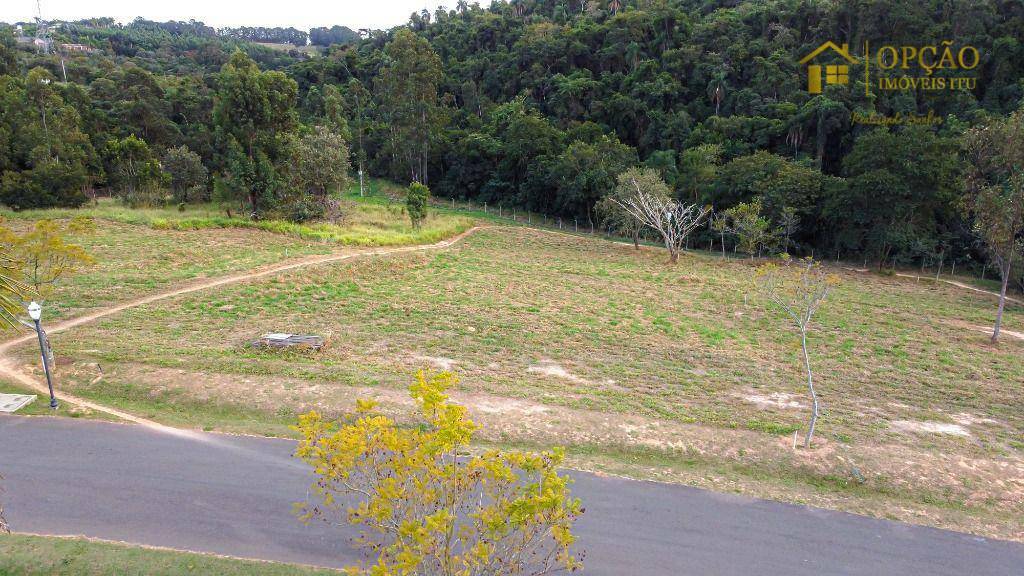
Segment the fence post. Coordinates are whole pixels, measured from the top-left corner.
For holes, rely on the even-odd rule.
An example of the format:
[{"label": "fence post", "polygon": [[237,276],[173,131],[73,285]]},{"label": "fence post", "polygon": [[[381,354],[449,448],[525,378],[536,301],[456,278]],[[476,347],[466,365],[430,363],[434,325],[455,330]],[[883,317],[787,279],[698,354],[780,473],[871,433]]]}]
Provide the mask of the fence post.
[{"label": "fence post", "polygon": [[578,232],[578,221],[575,217],[574,220],[574,232]]}]

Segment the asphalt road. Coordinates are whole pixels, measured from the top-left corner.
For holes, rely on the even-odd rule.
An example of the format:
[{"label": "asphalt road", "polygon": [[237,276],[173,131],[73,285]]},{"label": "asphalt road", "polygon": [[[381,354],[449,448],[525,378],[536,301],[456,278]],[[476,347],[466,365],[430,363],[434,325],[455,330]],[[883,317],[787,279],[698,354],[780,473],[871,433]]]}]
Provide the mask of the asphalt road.
[{"label": "asphalt road", "polygon": [[[294,445],[291,441],[195,433],[173,435],[139,426],[55,418],[0,416],[0,474],[5,475],[3,498],[9,522],[15,531],[93,537],[246,557],[338,567],[358,561],[360,554],[349,547],[347,528],[317,522],[305,526],[292,515],[292,504],[304,500],[311,479],[303,465],[289,456]],[[586,512],[577,524],[580,548],[585,552],[586,574],[603,575],[883,575],[890,574],[967,575],[1024,575],[1024,545],[835,512],[716,493],[699,489],[573,473],[576,481],[572,491],[583,500]]]}]

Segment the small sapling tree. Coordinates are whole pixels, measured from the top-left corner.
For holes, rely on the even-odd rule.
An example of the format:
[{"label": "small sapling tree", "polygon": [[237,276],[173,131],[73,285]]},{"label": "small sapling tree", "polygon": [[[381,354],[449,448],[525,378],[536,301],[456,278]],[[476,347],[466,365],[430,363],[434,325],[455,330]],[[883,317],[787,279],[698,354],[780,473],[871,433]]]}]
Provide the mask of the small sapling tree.
[{"label": "small sapling tree", "polygon": [[667,187],[654,170],[639,170],[631,174],[629,170],[624,175],[626,184],[631,190],[631,194],[620,201],[613,197],[613,201],[639,222],[655,230],[662,238],[669,255],[671,263],[676,263],[680,252],[684,249],[687,238],[692,231],[700,226],[710,212],[712,208],[677,202],[663,193]]},{"label": "small sapling tree", "polygon": [[774,236],[768,220],[761,215],[762,209],[762,203],[760,197],[749,203],[741,203],[725,211],[728,222],[729,230],[736,235],[739,249],[753,259],[755,255],[760,256],[763,250],[773,244]]},{"label": "small sapling tree", "polygon": [[783,236],[783,252],[789,254],[790,250],[791,238],[798,228],[800,223],[800,217],[794,208],[786,207],[782,211],[779,217],[780,232]]},{"label": "small sapling tree", "polygon": [[714,213],[711,219],[711,229],[719,235],[722,258],[726,258],[726,254],[725,237],[727,232],[730,232],[728,215],[724,212]]},{"label": "small sapling tree", "polygon": [[1001,287],[991,342],[996,343],[999,338],[1007,291],[1014,259],[1024,251],[1024,108],[1003,120],[970,131],[965,137],[965,146],[969,162],[964,182],[968,194],[965,200],[967,210],[974,220],[974,229],[987,247],[1001,274]]},{"label": "small sapling tree", "polygon": [[758,288],[772,306],[783,312],[794,324],[800,333],[803,361],[806,373],[808,389],[812,404],[812,408],[808,431],[805,440],[805,447],[810,447],[819,413],[819,400],[815,388],[813,371],[811,365],[807,338],[812,318],[838,280],[834,275],[827,274],[819,263],[810,258],[794,261],[787,255],[783,255],[783,265],[772,263],[764,264],[759,270],[756,278]]},{"label": "small sapling tree", "polygon": [[304,518],[326,517],[344,507],[348,522],[362,529],[358,544],[377,557],[371,565],[348,568],[347,573],[360,576],[539,575],[582,568],[572,549],[572,524],[582,511],[579,501],[569,496],[569,478],[557,474],[563,457],[561,450],[535,454],[489,450],[478,455],[465,454],[476,427],[463,407],[449,402],[445,391],[457,381],[449,372],[431,376],[421,371],[409,389],[426,423],[417,427],[399,427],[393,420],[377,412],[372,401],[358,401],[356,412],[337,423],[326,422],[316,411],[301,416],[297,429],[303,437],[295,454],[312,467],[318,479],[312,488],[320,501],[305,510]]},{"label": "small sapling tree", "polygon": [[429,188],[425,185],[419,182],[413,182],[409,187],[407,192],[406,207],[414,228],[419,228],[427,215],[430,192]]}]

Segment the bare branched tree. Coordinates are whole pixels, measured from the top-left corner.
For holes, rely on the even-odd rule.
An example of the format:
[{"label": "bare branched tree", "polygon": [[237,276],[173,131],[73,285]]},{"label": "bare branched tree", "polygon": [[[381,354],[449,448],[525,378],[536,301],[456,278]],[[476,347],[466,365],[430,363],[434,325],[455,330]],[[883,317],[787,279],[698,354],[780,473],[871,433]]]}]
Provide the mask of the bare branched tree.
[{"label": "bare branched tree", "polygon": [[782,266],[772,263],[766,264],[759,269],[757,274],[758,288],[771,304],[786,314],[800,331],[803,360],[807,378],[807,384],[812,403],[812,411],[808,430],[805,440],[805,447],[810,447],[819,413],[819,401],[814,385],[813,373],[810,362],[807,337],[812,317],[832,289],[839,282],[835,276],[826,273],[819,263],[810,258],[794,261],[784,254]]},{"label": "bare branched tree", "polygon": [[633,178],[632,185],[636,190],[636,194],[621,201],[615,200],[622,208],[640,222],[656,231],[662,236],[666,248],[669,252],[671,264],[677,262],[679,253],[684,248],[688,235],[701,224],[711,211],[711,207],[701,207],[696,204],[686,204],[645,191],[637,180]]}]

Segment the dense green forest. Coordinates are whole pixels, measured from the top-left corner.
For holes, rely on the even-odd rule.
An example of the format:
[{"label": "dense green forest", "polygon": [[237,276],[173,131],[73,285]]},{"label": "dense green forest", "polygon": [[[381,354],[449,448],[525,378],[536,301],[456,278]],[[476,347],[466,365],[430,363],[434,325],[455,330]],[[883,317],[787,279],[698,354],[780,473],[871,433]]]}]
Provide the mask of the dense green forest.
[{"label": "dense green forest", "polygon": [[[321,212],[304,191],[315,188],[293,169],[318,138],[347,143],[353,169],[403,182],[421,181],[439,195],[541,212],[602,226],[599,201],[614,190],[618,174],[638,165],[656,170],[679,198],[712,206],[716,212],[756,201],[771,226],[790,229],[789,250],[899,265],[956,261],[979,269],[986,258],[963,207],[963,135],[969,128],[1020,109],[1024,95],[1024,2],[1017,0],[853,0],[620,0],[496,2],[485,8],[460,0],[454,8],[413,14],[406,26],[357,34],[342,26],[314,28],[309,37],[326,48],[313,55],[263,46],[252,41],[306,45],[306,32],[274,28],[213,29],[198,22],[135,22],[122,26],[106,18],[51,25],[54,48],[48,55],[16,41],[13,27],[0,33],[0,138],[1,202],[16,208],[80,204],[96,191],[112,190],[133,202],[219,200],[261,216],[317,217]],[[809,94],[802,58],[828,39],[852,46],[968,44],[978,50],[977,81],[970,90],[865,90],[862,64],[851,64],[848,85],[826,85],[821,94]],[[938,124],[887,126],[853,123],[854,115],[938,117]],[[174,198],[161,200],[144,191],[167,189]],[[61,49],[61,43],[86,45],[88,51]],[[695,238],[701,243],[716,233],[710,229]]]}]

